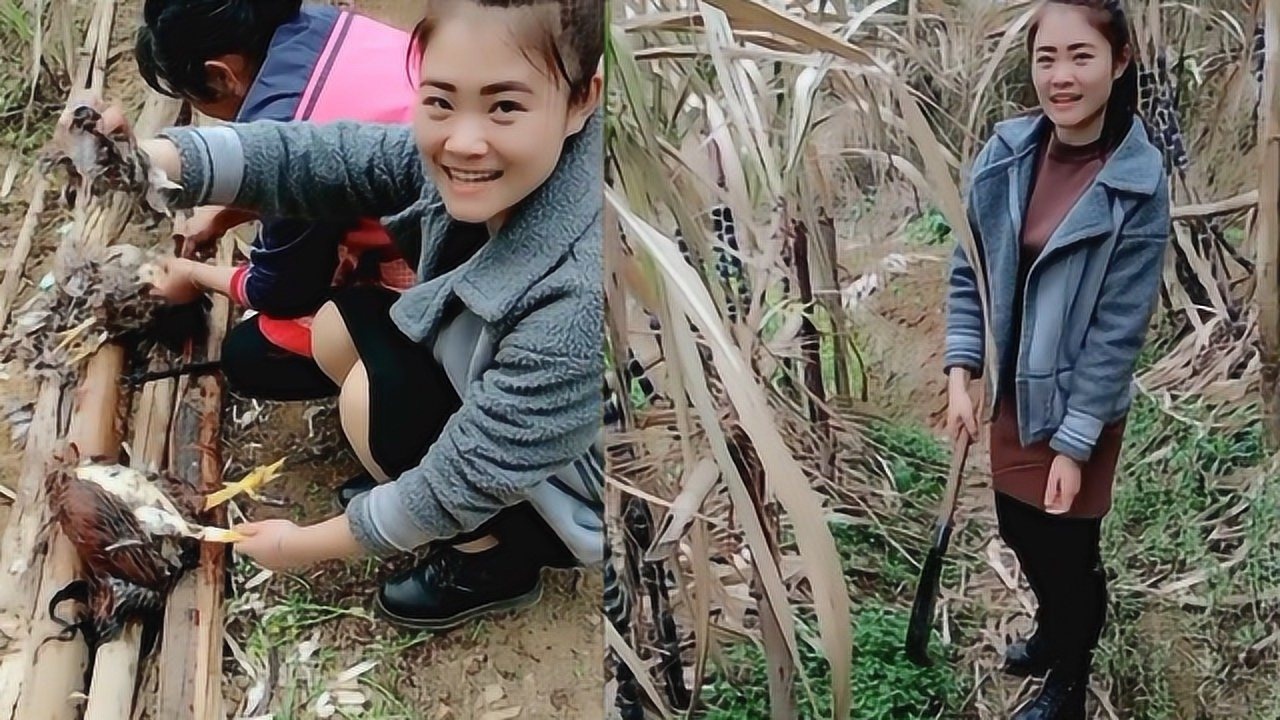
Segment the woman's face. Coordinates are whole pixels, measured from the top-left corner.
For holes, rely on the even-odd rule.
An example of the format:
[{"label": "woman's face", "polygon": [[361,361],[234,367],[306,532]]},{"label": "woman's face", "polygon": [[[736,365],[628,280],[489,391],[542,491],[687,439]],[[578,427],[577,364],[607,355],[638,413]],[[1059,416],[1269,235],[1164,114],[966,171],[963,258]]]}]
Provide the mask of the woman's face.
[{"label": "woman's face", "polygon": [[1127,57],[1114,58],[1107,38],[1089,23],[1087,17],[1090,10],[1081,7],[1050,3],[1044,7],[1032,50],[1033,80],[1039,102],[1045,113],[1057,128],[1060,139],[1073,144],[1089,143],[1099,137],[1113,81],[1123,73],[1128,61]]},{"label": "woman's face", "polygon": [[504,222],[510,209],[541,185],[555,170],[565,139],[582,129],[599,97],[599,77],[595,78],[589,101],[570,106],[567,82],[555,82],[538,56],[524,54],[513,39],[511,10],[464,3],[435,29],[424,48],[419,101],[414,120],[417,145],[451,216],[466,223],[487,223],[492,233]]}]

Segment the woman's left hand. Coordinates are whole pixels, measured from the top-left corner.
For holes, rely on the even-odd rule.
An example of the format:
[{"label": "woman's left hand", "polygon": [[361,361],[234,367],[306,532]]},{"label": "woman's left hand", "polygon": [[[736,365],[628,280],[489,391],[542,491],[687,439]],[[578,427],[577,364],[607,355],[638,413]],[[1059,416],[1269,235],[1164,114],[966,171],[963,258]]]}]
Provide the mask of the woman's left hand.
[{"label": "woman's left hand", "polygon": [[281,571],[298,568],[315,562],[313,548],[309,548],[304,529],[293,522],[285,519],[271,519],[234,526],[234,530],[247,537],[233,546],[236,552],[250,557],[265,568],[274,571]]},{"label": "woman's left hand", "polygon": [[1051,514],[1064,514],[1069,510],[1081,486],[1081,469],[1079,464],[1073,459],[1068,456],[1059,454],[1054,459],[1051,465],[1044,499],[1045,511]]}]

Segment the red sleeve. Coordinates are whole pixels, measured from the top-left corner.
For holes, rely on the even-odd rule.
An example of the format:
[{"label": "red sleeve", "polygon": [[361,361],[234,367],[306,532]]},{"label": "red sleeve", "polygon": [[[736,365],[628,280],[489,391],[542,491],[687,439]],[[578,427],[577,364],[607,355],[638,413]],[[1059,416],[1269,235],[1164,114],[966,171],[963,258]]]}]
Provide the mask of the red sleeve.
[{"label": "red sleeve", "polygon": [[232,277],[229,286],[230,297],[236,303],[242,306],[251,307],[246,295],[245,286],[248,277],[250,266],[246,264],[238,267]]}]

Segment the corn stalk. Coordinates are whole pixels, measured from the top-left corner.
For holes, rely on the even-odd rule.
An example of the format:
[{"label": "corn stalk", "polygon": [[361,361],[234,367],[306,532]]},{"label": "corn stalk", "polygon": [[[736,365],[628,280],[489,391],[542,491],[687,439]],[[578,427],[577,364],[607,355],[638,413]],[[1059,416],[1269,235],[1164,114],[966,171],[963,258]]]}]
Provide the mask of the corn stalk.
[{"label": "corn stalk", "polygon": [[1265,54],[1258,134],[1259,160],[1259,205],[1254,239],[1256,250],[1256,298],[1259,333],[1262,348],[1261,387],[1267,421],[1273,442],[1280,444],[1280,269],[1277,265],[1280,260],[1280,0],[1267,0],[1265,6]]}]

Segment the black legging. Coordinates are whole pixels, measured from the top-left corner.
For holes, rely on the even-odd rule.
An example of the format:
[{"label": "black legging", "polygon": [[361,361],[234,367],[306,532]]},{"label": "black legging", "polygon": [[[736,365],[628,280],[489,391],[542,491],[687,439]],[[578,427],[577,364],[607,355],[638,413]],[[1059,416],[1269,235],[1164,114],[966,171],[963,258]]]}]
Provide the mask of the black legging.
[{"label": "black legging", "polygon": [[333,396],[338,392],[337,386],[323,373],[314,360],[276,346],[263,335],[259,323],[260,316],[256,315],[236,325],[228,334],[221,349],[221,368],[229,388],[237,394],[246,397],[279,401],[311,400]]},{"label": "black legging", "polygon": [[[367,374],[369,385],[369,447],[374,462],[392,478],[418,465],[441,433],[449,418],[461,408],[462,403],[447,375],[429,348],[406,337],[390,318],[389,309],[398,296],[393,292],[377,287],[362,286],[340,289],[331,299],[341,316]],[[534,552],[551,552],[553,562],[566,562],[572,559],[571,553],[537,511],[526,501],[502,510],[477,528],[454,537],[451,542],[460,543],[492,534],[502,542]],[[538,555],[533,560],[544,561],[546,557]],[[448,482],[449,478],[438,478],[437,482]]]},{"label": "black legging", "polygon": [[1068,673],[1087,672],[1106,620],[1108,594],[1106,578],[1100,555],[1100,519],[1066,518],[1052,515],[997,492],[995,504],[1001,537],[1014,551],[1038,601],[1037,617],[1040,635],[1045,641],[1045,647]]}]

